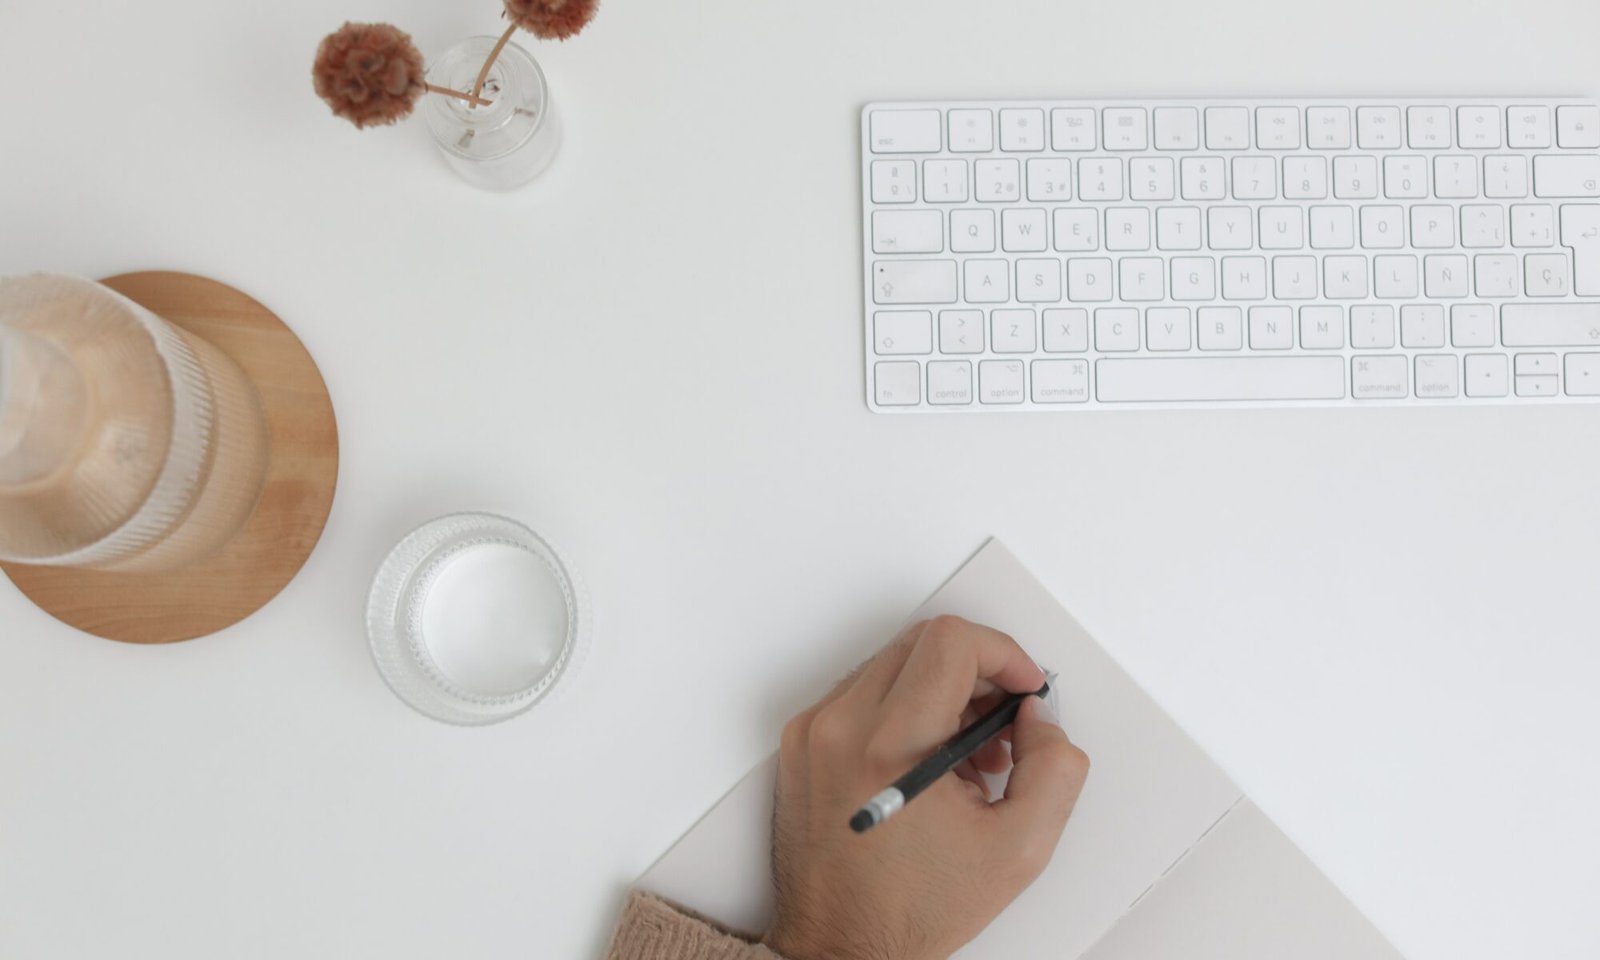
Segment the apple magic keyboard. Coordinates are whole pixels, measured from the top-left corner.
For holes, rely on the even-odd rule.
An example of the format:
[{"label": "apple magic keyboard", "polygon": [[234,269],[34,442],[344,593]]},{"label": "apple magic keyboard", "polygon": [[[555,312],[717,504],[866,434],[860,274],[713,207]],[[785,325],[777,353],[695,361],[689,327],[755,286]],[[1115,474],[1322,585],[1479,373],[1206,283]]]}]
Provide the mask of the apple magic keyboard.
[{"label": "apple magic keyboard", "polygon": [[1488,100],[874,102],[861,111],[867,399],[877,412],[1071,410],[1111,407],[1589,403],[1600,397],[1600,107],[1588,100],[1517,98]]}]

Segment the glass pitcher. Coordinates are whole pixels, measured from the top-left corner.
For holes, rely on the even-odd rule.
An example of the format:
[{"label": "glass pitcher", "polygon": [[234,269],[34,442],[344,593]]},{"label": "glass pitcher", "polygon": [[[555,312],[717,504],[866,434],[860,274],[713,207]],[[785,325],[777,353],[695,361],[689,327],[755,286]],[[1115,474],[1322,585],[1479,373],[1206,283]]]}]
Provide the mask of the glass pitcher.
[{"label": "glass pitcher", "polygon": [[65,275],[0,278],[0,562],[81,567],[140,573],[166,572],[192,564],[223,545],[244,525],[260,496],[268,455],[268,429],[256,390],[237,365],[218,349],[100,284]]}]

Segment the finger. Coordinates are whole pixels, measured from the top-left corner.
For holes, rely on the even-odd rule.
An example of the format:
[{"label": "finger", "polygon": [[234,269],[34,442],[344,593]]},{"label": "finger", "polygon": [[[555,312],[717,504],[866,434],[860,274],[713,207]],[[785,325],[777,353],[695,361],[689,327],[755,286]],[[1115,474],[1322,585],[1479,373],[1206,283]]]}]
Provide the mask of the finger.
[{"label": "finger", "polygon": [[986,696],[996,688],[1011,692],[1031,692],[1044,684],[1044,674],[1012,638],[996,630],[947,615],[930,621],[918,637],[903,668],[883,700],[883,733],[902,739],[898,742],[910,755],[926,752],[957,731],[962,713],[976,696]]},{"label": "finger", "polygon": [[1029,697],[1019,709],[1012,740],[1013,767],[1003,798],[992,807],[1013,842],[1032,849],[1053,849],[1079,796],[1089,769],[1089,758],[1072,743],[1055,720],[1051,709],[1041,698]]},{"label": "finger", "polygon": [[985,773],[998,775],[1010,769],[1012,765],[1011,755],[1005,740],[998,736],[983,745],[972,757],[972,762],[977,769]]},{"label": "finger", "polygon": [[970,760],[963,762],[954,768],[953,772],[958,778],[975,787],[981,792],[982,797],[986,802],[992,799],[992,794],[987,781],[979,770],[978,771]]}]

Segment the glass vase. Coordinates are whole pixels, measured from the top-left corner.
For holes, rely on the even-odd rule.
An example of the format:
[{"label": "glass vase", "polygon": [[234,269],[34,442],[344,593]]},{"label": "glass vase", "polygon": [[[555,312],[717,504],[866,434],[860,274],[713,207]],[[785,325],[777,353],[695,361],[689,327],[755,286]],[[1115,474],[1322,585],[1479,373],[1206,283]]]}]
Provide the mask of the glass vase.
[{"label": "glass vase", "polygon": [[[423,111],[432,137],[448,164],[467,182],[484,189],[505,191],[524,185],[546,169],[558,151],[561,134],[544,75],[536,61],[522,47],[508,41],[496,59],[478,96],[491,102],[484,106],[450,96],[431,95],[424,98]],[[499,39],[494,37],[473,37],[457,45],[433,61],[427,72],[428,83],[470,94],[480,71]]]},{"label": "glass vase", "polygon": [[236,534],[255,507],[263,485],[268,453],[268,429],[255,389],[236,364],[211,345],[100,284],[69,276],[36,275],[0,279],[0,561],[142,573],[173,571],[203,558]]}]

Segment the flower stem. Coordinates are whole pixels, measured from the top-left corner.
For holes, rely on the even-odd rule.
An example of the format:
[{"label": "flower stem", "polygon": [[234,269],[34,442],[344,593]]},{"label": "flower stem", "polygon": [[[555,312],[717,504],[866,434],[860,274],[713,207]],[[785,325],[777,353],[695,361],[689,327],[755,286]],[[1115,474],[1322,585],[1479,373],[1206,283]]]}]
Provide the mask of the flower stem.
[{"label": "flower stem", "polygon": [[506,29],[492,49],[477,77],[471,94],[476,97],[481,91],[493,65],[508,42],[516,28],[515,23]]},{"label": "flower stem", "polygon": [[425,83],[425,89],[431,92],[463,100],[477,106],[487,106],[494,102],[481,97],[448,88]]}]

